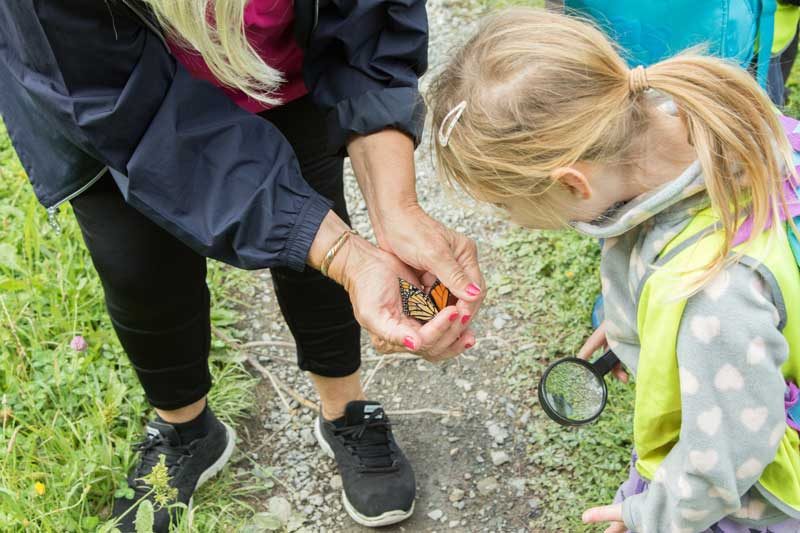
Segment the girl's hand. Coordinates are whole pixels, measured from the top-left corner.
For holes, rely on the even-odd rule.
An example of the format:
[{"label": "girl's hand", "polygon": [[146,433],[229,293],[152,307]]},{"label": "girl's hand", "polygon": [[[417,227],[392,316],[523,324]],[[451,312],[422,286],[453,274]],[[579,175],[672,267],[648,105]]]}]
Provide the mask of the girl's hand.
[{"label": "girl's hand", "polygon": [[[607,350],[608,346],[606,336],[606,323],[604,320],[600,325],[586,341],[577,354],[578,359],[590,360],[591,356],[597,351],[602,348]],[[617,364],[612,370],[613,376],[623,383],[628,383],[628,375],[621,364]]]},{"label": "girl's hand", "polygon": [[623,521],[622,514],[622,504],[614,504],[605,506],[591,508],[585,511],[582,516],[582,521],[587,524],[592,523],[597,523],[610,522],[604,533],[624,533],[628,530]]}]

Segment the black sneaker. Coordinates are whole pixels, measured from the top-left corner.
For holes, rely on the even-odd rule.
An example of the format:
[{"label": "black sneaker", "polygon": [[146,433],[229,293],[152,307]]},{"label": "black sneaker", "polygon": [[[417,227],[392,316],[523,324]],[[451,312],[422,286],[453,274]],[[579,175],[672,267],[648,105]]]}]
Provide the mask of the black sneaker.
[{"label": "black sneaker", "polygon": [[[200,486],[222,469],[229,459],[234,449],[235,433],[233,429],[214,417],[211,429],[206,436],[183,445],[175,428],[170,424],[154,421],[148,423],[145,440],[135,445],[140,454],[139,463],[128,476],[128,484],[134,491],[133,499],[119,498],[115,500],[112,517],[122,517],[116,527],[124,533],[135,532],[136,505],[152,488],[140,479],[148,475],[163,457],[170,478],[169,485],[177,490],[177,497],[167,505],[178,502],[185,503],[190,509],[193,494]],[[158,533],[168,533],[171,520],[174,525],[178,519],[178,513],[158,504],[151,493],[147,498],[151,500],[156,511],[153,532]]]},{"label": "black sneaker", "polygon": [[416,487],[413,469],[395,441],[388,418],[380,404],[376,402],[354,401],[347,404],[345,417],[332,422],[324,421],[321,415],[316,419],[315,432],[318,441],[323,450],[336,461],[343,483],[343,504],[349,515],[359,524],[370,527],[377,527],[401,522],[413,514]]}]

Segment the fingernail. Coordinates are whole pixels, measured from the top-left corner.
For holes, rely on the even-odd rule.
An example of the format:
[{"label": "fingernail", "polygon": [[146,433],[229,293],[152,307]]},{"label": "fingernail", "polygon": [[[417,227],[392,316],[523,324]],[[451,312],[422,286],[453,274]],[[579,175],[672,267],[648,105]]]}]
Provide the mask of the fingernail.
[{"label": "fingernail", "polygon": [[465,344],[465,349],[469,349],[474,346],[474,343],[469,343]]},{"label": "fingernail", "polygon": [[449,317],[449,321],[452,322],[456,320],[458,318],[459,314],[460,313],[454,312],[456,313],[452,313]]},{"label": "fingernail", "polygon": [[475,296],[481,293],[481,289],[476,285],[473,283],[471,283],[467,286],[466,291],[470,296]]},{"label": "fingernail", "polygon": [[464,324],[465,324],[470,320],[471,316],[472,315],[464,315],[461,319],[461,323]]},{"label": "fingernail", "polygon": [[412,338],[410,337],[405,337],[403,342],[406,347],[412,350],[416,349],[415,348],[415,344]]}]

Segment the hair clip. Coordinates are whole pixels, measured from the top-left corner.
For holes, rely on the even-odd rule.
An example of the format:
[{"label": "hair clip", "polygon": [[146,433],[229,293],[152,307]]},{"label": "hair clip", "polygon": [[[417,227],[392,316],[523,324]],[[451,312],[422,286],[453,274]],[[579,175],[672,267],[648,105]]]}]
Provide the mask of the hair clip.
[{"label": "hair clip", "polygon": [[467,105],[467,101],[462,101],[448,112],[444,118],[438,132],[438,139],[440,146],[444,147],[448,145],[452,133],[458,121],[462,115]]}]

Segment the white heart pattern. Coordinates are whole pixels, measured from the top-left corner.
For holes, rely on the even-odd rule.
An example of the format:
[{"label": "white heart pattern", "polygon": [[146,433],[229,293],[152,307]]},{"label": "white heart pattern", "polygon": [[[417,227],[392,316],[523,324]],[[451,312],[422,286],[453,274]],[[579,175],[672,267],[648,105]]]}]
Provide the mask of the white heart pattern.
[{"label": "white heart pattern", "polygon": [[682,509],[681,512],[682,517],[687,520],[693,522],[700,521],[708,515],[709,511],[707,510]]},{"label": "white heart pattern", "polygon": [[722,416],[722,410],[717,406],[715,406],[710,409],[703,412],[697,417],[697,424],[700,430],[708,436],[714,436],[719,428]]},{"label": "white heart pattern", "polygon": [[719,318],[715,316],[693,316],[690,322],[690,328],[693,336],[703,344],[708,344],[716,337],[720,335],[721,324]]},{"label": "white heart pattern", "polygon": [[787,426],[786,422],[782,422],[776,426],[771,433],[769,439],[769,445],[774,446],[778,444],[783,437],[786,432]]},{"label": "white heart pattern", "polygon": [[768,409],[765,407],[759,407],[757,408],[747,408],[743,409],[740,415],[740,419],[743,425],[752,432],[756,432],[760,430],[767,418],[768,414]]},{"label": "white heart pattern", "polygon": [[711,449],[704,451],[692,450],[689,454],[689,461],[693,468],[701,473],[705,473],[713,469],[716,465],[718,461],[718,455],[715,449]]},{"label": "white heart pattern", "polygon": [[739,370],[729,364],[724,364],[717,373],[714,380],[714,384],[717,389],[721,391],[736,390],[740,390],[744,384],[744,380]]},{"label": "white heart pattern", "polygon": [[708,496],[714,498],[719,498],[723,500],[728,503],[734,503],[738,501],[738,497],[733,493],[724,488],[713,486],[708,491]]},{"label": "white heart pattern", "polygon": [[679,367],[679,376],[680,386],[682,393],[689,395],[694,395],[699,388],[699,383],[696,377],[689,371],[682,367]]},{"label": "white heart pattern", "polygon": [[687,479],[683,476],[679,476],[677,483],[677,488],[682,498],[687,499],[691,498],[693,493],[692,489]]},{"label": "white heart pattern", "polygon": [[730,275],[728,271],[722,271],[705,287],[704,292],[714,301],[718,300],[726,291],[730,285]]},{"label": "white heart pattern", "polygon": [[747,352],[747,362],[751,365],[757,365],[766,358],[766,343],[762,337],[756,337],[749,344]]},{"label": "white heart pattern", "polygon": [[763,468],[763,466],[761,462],[754,458],[749,458],[737,469],[736,474],[737,479],[741,479],[740,480],[752,478],[760,474]]}]

